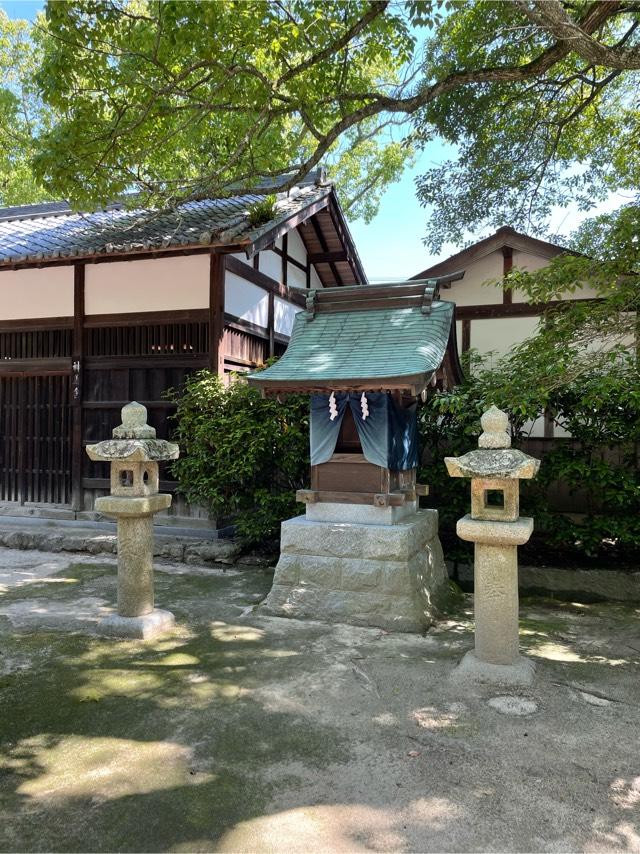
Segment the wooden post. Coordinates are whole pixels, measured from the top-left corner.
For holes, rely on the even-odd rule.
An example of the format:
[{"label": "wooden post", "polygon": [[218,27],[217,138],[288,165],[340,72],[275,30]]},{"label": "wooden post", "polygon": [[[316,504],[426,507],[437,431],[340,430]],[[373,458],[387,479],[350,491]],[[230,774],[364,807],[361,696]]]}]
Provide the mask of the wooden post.
[{"label": "wooden post", "polygon": [[288,236],[286,233],[282,238],[282,254],[281,258],[282,266],[281,283],[285,286],[287,286],[288,274]]},{"label": "wooden post", "polygon": [[77,262],[74,266],[74,320],[72,346],[72,367],[71,400],[72,415],[71,426],[71,505],[73,510],[77,512],[84,509],[82,485],[82,473],[84,456],[83,443],[83,392],[82,373],[84,349],[85,280],[85,265]]},{"label": "wooden post", "polygon": [[462,353],[463,355],[469,351],[471,346],[471,321],[468,319],[462,319]]},{"label": "wooden post", "polygon": [[212,251],[210,255],[210,289],[209,312],[209,369],[222,378],[224,374],[224,354],[223,345],[225,302],[225,256]]},{"label": "wooden post", "polygon": [[[513,265],[513,249],[508,246],[502,247],[503,263],[503,279],[507,276],[511,270]],[[513,300],[513,293],[511,289],[505,289],[503,286],[503,304],[508,305],[512,304]]]},{"label": "wooden post", "polygon": [[268,354],[271,359],[275,354],[275,296],[272,290],[268,294],[268,327],[269,341],[268,346],[269,350]]}]

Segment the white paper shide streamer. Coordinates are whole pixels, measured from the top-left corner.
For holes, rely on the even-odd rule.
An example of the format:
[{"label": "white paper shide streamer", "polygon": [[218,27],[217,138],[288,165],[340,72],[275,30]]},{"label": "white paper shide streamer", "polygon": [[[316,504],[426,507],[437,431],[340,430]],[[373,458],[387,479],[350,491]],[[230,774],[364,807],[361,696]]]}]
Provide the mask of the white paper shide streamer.
[{"label": "white paper shide streamer", "polygon": [[338,414],[334,392],[331,392],[329,399],[329,407],[330,417],[331,422],[337,418]]},{"label": "white paper shide streamer", "polygon": [[369,416],[369,412],[368,403],[365,393],[363,392],[361,396],[360,401],[362,415],[363,421]]}]

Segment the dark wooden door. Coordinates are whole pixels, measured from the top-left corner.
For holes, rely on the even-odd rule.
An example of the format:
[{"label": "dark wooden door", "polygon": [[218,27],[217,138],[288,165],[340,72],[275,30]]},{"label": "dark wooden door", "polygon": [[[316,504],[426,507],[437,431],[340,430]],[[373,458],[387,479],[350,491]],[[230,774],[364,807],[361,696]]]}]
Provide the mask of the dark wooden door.
[{"label": "dark wooden door", "polygon": [[54,373],[37,374],[25,372],[0,376],[0,500],[20,503],[39,503],[66,505],[70,504],[71,488],[71,444],[70,377],[68,373]]}]

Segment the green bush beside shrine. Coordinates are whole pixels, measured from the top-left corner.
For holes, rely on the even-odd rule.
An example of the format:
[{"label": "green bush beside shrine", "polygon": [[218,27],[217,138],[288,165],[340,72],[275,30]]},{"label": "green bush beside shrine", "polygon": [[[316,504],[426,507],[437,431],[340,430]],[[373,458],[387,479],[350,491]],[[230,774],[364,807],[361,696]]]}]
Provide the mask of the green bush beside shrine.
[{"label": "green bush beside shrine", "polygon": [[273,398],[262,399],[260,392],[239,379],[226,386],[217,376],[206,370],[191,375],[181,392],[170,393],[177,406],[174,437],[181,447],[181,456],[171,468],[179,483],[179,490],[190,503],[205,507],[220,521],[228,519],[234,522],[239,539],[247,545],[259,544],[278,539],[281,521],[300,513],[300,508],[295,499],[296,490],[307,485],[309,466],[308,427],[308,396],[290,395],[281,402]]}]

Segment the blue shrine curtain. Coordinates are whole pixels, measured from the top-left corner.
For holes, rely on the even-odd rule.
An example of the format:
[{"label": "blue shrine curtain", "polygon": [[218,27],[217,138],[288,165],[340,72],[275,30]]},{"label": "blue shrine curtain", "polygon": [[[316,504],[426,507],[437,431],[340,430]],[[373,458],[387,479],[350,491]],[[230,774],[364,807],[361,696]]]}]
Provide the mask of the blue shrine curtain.
[{"label": "blue shrine curtain", "polygon": [[361,393],[334,393],[337,416],[331,421],[329,395],[312,395],[310,426],[311,464],[316,465],[329,461],[334,452],[346,408],[349,404],[365,457],[370,463],[394,470],[405,470],[418,467],[417,403],[403,409],[390,394],[378,392],[365,393],[369,415],[364,418],[361,402]]}]

